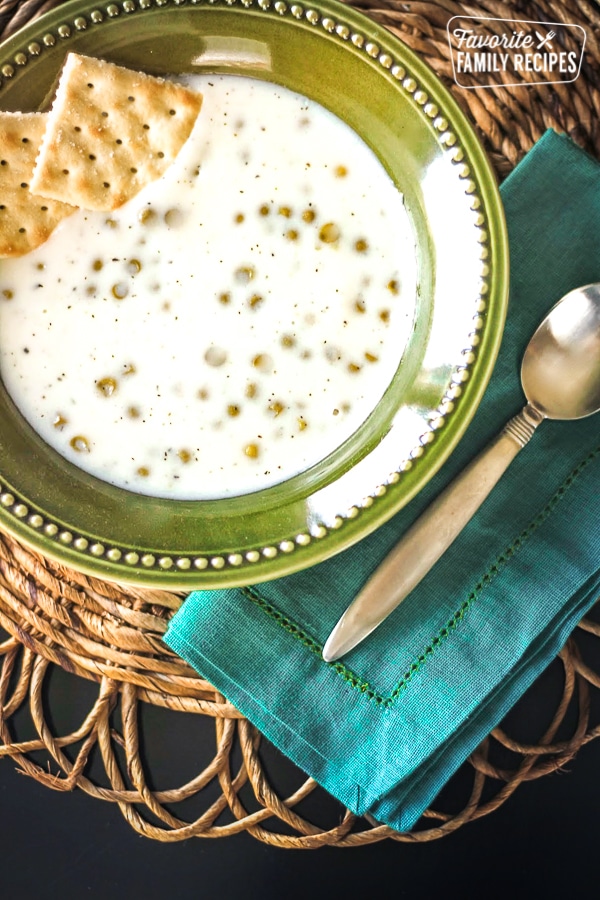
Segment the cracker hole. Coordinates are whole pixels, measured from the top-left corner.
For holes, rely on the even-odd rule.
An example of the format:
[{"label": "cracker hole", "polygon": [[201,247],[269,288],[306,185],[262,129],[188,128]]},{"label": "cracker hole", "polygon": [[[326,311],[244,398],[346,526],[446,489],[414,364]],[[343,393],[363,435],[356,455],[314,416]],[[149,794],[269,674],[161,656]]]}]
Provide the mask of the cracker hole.
[{"label": "cracker hole", "polygon": [[92,161],[96,160],[96,156],[93,154],[89,154],[89,156],[88,158]]},{"label": "cracker hole", "polygon": [[22,143],[28,143],[29,141],[30,140],[26,137],[23,137],[22,139]]},{"label": "cracker hole", "polygon": [[41,205],[40,210],[44,212],[48,211],[48,207],[46,206],[42,206]]},{"label": "cracker hole", "polygon": [[94,88],[94,84],[92,83],[88,83],[87,86],[88,88],[92,89]]},{"label": "cracker hole", "polygon": [[145,130],[149,130],[150,126],[146,123],[143,124],[143,129]]},{"label": "cracker hole", "polygon": [[134,167],[132,167],[131,166],[130,171],[132,174],[136,174],[138,170]]},{"label": "cracker hole", "polygon": [[63,169],[62,172],[64,175],[68,175],[69,174],[69,170],[67,169]]},{"label": "cracker hole", "polygon": [[110,188],[110,183],[106,182],[103,182],[103,187],[107,189]]},{"label": "cracker hole", "polygon": [[160,151],[158,151],[157,155],[160,159],[164,158],[164,152]]},{"label": "cracker hole", "polygon": [[134,102],[135,99],[134,96],[128,96],[128,98],[127,98],[129,102]]},{"label": "cracker hole", "polygon": [[3,204],[1,204],[0,207],[0,211],[7,209],[5,208],[7,207]]},{"label": "cracker hole", "polygon": [[0,161],[0,165],[2,166],[6,166],[8,164],[6,160],[5,161],[4,159]]},{"label": "cracker hole", "polygon": [[170,109],[169,111],[169,115],[172,116],[176,115],[176,110],[174,109]]},{"label": "cracker hole", "polygon": [[123,143],[122,139],[116,139],[115,143],[118,145],[121,145]]},{"label": "cracker hole", "polygon": [[81,127],[76,125],[75,127],[74,125],[74,131],[78,133],[81,132]]},{"label": "cracker hole", "polygon": [[22,182],[20,186],[21,188],[26,189],[29,187],[28,183],[24,182]]},{"label": "cracker hole", "polygon": [[27,231],[26,230],[24,227],[20,227],[19,229],[19,233],[22,234],[23,234]]},{"label": "cracker hole", "polygon": [[102,111],[101,116],[104,117],[108,117],[108,112],[106,111]]}]

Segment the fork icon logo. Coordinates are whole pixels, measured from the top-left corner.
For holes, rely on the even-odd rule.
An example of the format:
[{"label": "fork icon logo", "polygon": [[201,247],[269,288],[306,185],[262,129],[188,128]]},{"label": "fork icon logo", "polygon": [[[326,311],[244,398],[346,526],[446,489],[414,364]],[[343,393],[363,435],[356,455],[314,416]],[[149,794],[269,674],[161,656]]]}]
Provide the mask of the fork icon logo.
[{"label": "fork icon logo", "polygon": [[548,49],[552,49],[552,45],[551,42],[556,35],[556,32],[551,30],[545,36],[537,30],[535,32],[537,38],[539,42],[537,46],[537,50],[540,50],[548,45]]}]

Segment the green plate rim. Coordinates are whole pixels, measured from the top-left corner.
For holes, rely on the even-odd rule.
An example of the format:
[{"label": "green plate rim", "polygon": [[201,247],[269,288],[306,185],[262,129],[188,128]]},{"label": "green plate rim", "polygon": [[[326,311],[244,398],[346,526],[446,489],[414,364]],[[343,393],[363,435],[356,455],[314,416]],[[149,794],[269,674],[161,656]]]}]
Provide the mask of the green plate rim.
[{"label": "green plate rim", "polygon": [[[86,574],[128,584],[177,590],[234,586],[268,580],[311,566],[341,551],[373,531],[411,500],[441,467],[464,434],[487,387],[500,346],[508,303],[509,252],[506,225],[498,186],[490,164],[471,123],[438,77],[417,55],[390,32],[363,13],[335,0],[319,0],[308,5],[269,0],[122,0],[117,3],[93,3],[88,0],[72,0],[48,12],[0,44],[0,80],[9,82],[29,61],[60,42],[67,44],[70,35],[123,15],[133,21],[147,10],[170,8],[193,10],[218,9],[288,18],[308,29],[320,29],[362,55],[365,63],[378,67],[421,107],[439,144],[457,165],[468,165],[464,179],[466,192],[478,197],[485,212],[485,237],[480,241],[489,254],[492,275],[485,298],[485,314],[474,362],[458,368],[453,384],[459,408],[441,430],[424,435],[423,445],[403,469],[377,486],[372,495],[327,526],[319,523],[301,533],[282,534],[278,543],[238,552],[179,554],[175,551],[148,551],[116,546],[108,539],[96,539],[43,515],[0,474],[0,525],[24,544]],[[418,457],[427,459],[427,467],[419,463]]]}]

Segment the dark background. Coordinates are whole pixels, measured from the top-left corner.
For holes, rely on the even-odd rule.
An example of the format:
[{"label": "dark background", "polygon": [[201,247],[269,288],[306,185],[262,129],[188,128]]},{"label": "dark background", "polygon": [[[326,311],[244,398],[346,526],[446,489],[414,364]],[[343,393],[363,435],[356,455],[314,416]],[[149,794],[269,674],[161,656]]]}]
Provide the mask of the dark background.
[{"label": "dark background", "polygon": [[[600,741],[591,741],[560,771],[521,785],[499,809],[445,837],[417,845],[388,840],[363,847],[304,851],[271,848],[244,833],[233,837],[162,843],[140,836],[127,824],[116,805],[90,797],[79,790],[69,793],[56,792],[17,772],[11,759],[0,760],[0,896],[20,900],[160,898],[228,898],[330,897],[449,897],[557,897],[587,891],[597,897],[598,827],[600,804]],[[179,786],[199,771],[213,755],[214,733],[211,719],[144,707],[141,728],[145,757],[156,788]],[[563,682],[563,668],[556,660],[508,717],[506,728],[513,737],[536,741],[551,719]],[[55,735],[81,722],[98,688],[55,668],[45,696]],[[260,751],[268,773],[281,796],[303,782],[303,775],[267,744]],[[332,827],[340,819],[341,807],[324,793],[317,793],[304,805],[303,814],[322,827]],[[464,789],[470,782],[469,770],[464,769],[443,792],[441,807],[458,811],[467,798]],[[583,635],[577,638],[588,662],[600,668],[600,640]],[[25,708],[10,725],[15,737],[28,738],[34,734]],[[173,811],[191,822],[218,789],[211,785],[194,812],[189,805]],[[573,733],[578,717],[578,703],[573,702],[560,733],[566,739]],[[92,760],[89,775],[106,784],[97,760]],[[600,720],[600,701],[593,695],[591,725]],[[493,797],[500,783],[488,782],[487,794]],[[510,764],[510,753],[501,750],[499,762]]]}]

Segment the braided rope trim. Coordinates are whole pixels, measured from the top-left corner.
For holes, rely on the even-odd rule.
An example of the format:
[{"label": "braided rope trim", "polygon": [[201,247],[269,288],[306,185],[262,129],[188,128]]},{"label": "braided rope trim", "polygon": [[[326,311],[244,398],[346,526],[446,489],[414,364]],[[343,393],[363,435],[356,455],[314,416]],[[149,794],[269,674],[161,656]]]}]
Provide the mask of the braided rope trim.
[{"label": "braided rope trim", "polygon": [[[213,689],[209,689],[211,711],[170,703],[167,708],[213,716],[216,744],[214,756],[199,773],[181,786],[155,789],[149,786],[153,779],[143,755],[144,729],[140,714],[140,701],[162,705],[158,698],[144,695],[135,684],[110,678],[100,678],[97,697],[80,725],[68,735],[53,732],[43,698],[52,664],[11,637],[0,644],[0,758],[11,758],[20,771],[53,790],[70,791],[79,788],[91,797],[117,805],[128,824],[140,835],[165,843],[196,838],[225,838],[244,831],[265,844],[290,849],[315,849],[322,846],[354,847],[389,839],[406,843],[422,843],[443,838],[468,822],[481,818],[503,805],[521,784],[562,769],[583,745],[600,736],[600,725],[591,723],[590,688],[600,688],[600,676],[583,663],[576,638],[571,638],[559,657],[563,673],[562,684],[552,719],[538,739],[531,743],[509,735],[504,727],[496,728],[463,766],[459,798],[453,798],[454,811],[448,811],[448,802],[440,798],[436,807],[428,809],[411,832],[397,832],[370,819],[361,819],[339,806],[338,822],[320,825],[303,815],[303,801],[313,794],[326,796],[319,785],[298,771],[298,786],[289,796],[281,797],[271,783],[261,755],[261,736]],[[212,785],[212,799],[192,821],[181,816],[174,808]],[[13,738],[10,718],[28,707],[35,736],[24,741]],[[89,772],[93,752],[102,759],[103,776],[92,778]],[[582,627],[600,637],[599,624],[583,620]],[[231,756],[237,746],[242,759],[232,772]],[[564,737],[565,724],[575,709],[575,720]],[[525,698],[536,703],[536,685]],[[251,804],[244,793],[245,785],[253,792]],[[506,764],[507,750],[514,762]]]}]

